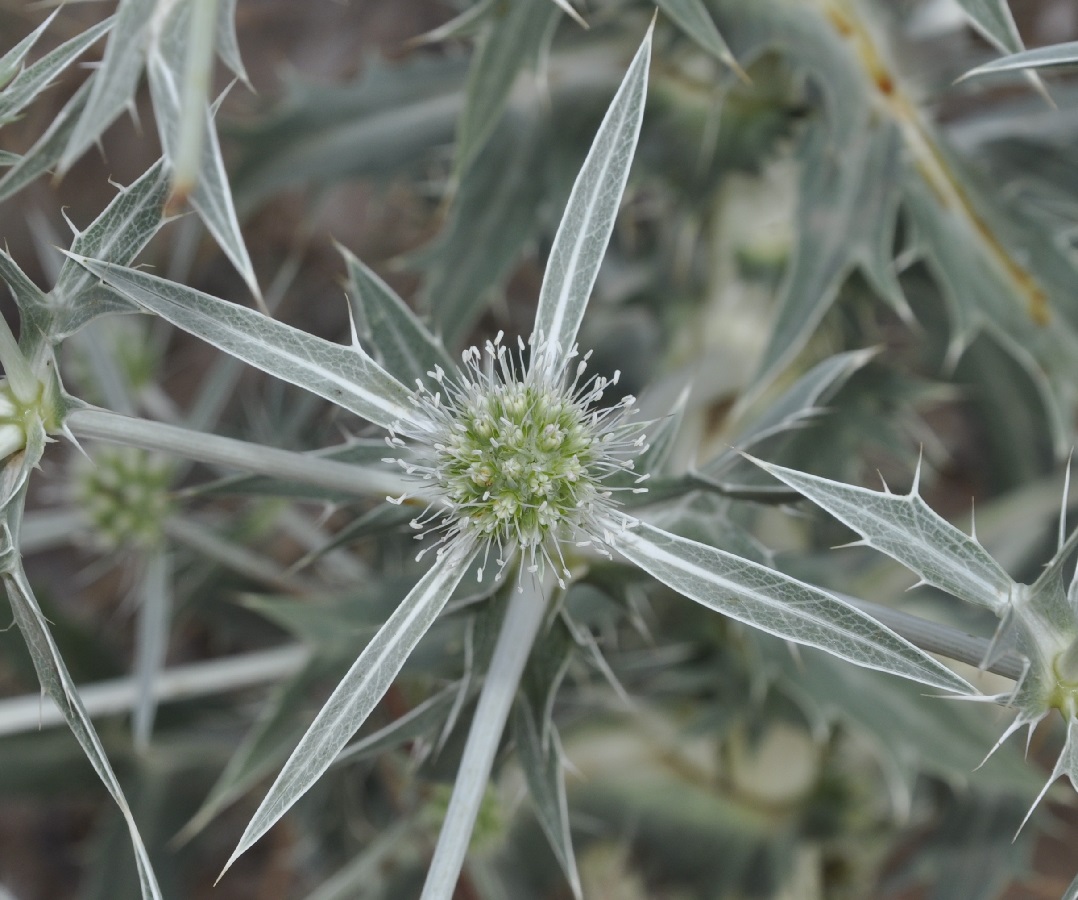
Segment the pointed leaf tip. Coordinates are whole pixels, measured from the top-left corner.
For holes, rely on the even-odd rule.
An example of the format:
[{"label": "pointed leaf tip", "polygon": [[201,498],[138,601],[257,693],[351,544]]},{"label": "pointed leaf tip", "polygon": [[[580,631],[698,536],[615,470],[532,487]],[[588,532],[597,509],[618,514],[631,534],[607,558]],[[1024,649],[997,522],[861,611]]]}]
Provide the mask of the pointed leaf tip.
[{"label": "pointed leaf tip", "polygon": [[681,30],[687,36],[733,71],[738,78],[746,85],[751,84],[751,80],[737,60],[719,31],[710,13],[702,0],[657,0],[656,18],[659,7]]},{"label": "pointed leaf tip", "polygon": [[883,493],[834,481],[758,460],[753,460],[763,469],[790,487],[798,491],[859,534],[874,548],[901,563],[924,582],[968,602],[986,607],[998,615],[1008,608],[1014,582],[994,558],[961,530],[934,512],[918,495],[916,475],[911,493],[900,495]]},{"label": "pointed leaf tip", "polygon": [[579,25],[586,30],[591,29],[588,23],[583,17],[572,5],[570,0],[551,0],[568,15]]},{"label": "pointed leaf tip", "polygon": [[544,343],[544,353],[536,355],[533,365],[557,374],[568,362],[616,220],[638,141],[644,110],[654,23],[653,19],[606,113],[576,179],[552,245],[543,281],[533,331]]},{"label": "pointed leaf tip", "polygon": [[225,868],[261,838],[324,773],[381,700],[413,650],[432,625],[479,551],[477,546],[463,552],[452,551],[431,566],[363,650],[309,727],[250,820]]},{"label": "pointed leaf tip", "polygon": [[1078,42],[1066,42],[1012,53],[975,67],[955,79],[955,84],[962,83],[970,79],[988,74],[1009,72],[1028,71],[1043,68],[1072,67],[1078,64]]}]

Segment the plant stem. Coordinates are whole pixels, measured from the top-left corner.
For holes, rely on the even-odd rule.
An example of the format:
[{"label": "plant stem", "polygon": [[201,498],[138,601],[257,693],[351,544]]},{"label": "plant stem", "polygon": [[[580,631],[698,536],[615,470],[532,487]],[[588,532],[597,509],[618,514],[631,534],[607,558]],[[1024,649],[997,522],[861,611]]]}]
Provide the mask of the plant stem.
[{"label": "plant stem", "polygon": [[[299,645],[289,646],[168,668],[159,673],[153,683],[153,693],[157,703],[203,696],[210,696],[280,680],[297,671],[310,657],[309,649]],[[36,693],[0,700],[0,736],[21,733],[64,724],[64,716],[51,700]],[[139,689],[135,677],[127,677],[81,686],[78,691],[89,717],[97,717],[128,712],[135,704]]]},{"label": "plant stem", "polygon": [[158,703],[155,686],[163,671],[168,646],[173,604],[172,560],[168,549],[159,548],[146,559],[140,588],[137,638],[135,652],[134,675],[137,693],[133,709],[132,728],[134,745],[140,753],[148,752]]},{"label": "plant stem", "polygon": [[203,153],[215,38],[217,3],[213,0],[193,0],[191,7],[187,58],[183,76],[179,127],[179,142],[174,163],[173,195],[170,199],[170,205],[179,206],[195,188]]},{"label": "plant stem", "polygon": [[290,574],[275,560],[254,552],[223,537],[210,526],[181,516],[173,515],[162,522],[162,529],[168,537],[192,549],[228,569],[259,582],[275,590],[301,595],[313,593],[315,589],[314,585]]},{"label": "plant stem", "polygon": [[[923,650],[975,666],[980,667],[987,655],[991,642],[987,639],[969,634],[951,626],[935,622],[878,604],[847,595],[839,595],[847,602],[876,619],[887,627]],[[1015,680],[1020,679],[1024,667],[1021,659],[1011,652],[992,662],[984,670]]]},{"label": "plant stem", "polygon": [[548,601],[554,582],[549,566],[542,584],[538,578],[523,577],[520,590],[512,592],[463,753],[457,777],[422,894],[421,900],[449,900],[453,895],[466,855],[475,823],[490,777],[495,757],[528,657],[548,608]]},{"label": "plant stem", "polygon": [[79,409],[68,413],[66,427],[76,436],[173,454],[208,464],[339,491],[343,494],[382,497],[416,493],[415,485],[396,472],[337,461],[187,429],[150,420],[130,417],[101,409]]}]

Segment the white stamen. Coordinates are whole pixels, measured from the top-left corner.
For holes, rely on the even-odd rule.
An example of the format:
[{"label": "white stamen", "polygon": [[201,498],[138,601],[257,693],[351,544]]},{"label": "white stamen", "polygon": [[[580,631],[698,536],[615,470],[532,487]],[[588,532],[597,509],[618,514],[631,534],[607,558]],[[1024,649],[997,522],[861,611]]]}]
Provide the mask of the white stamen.
[{"label": "white stamen", "polygon": [[481,580],[491,548],[497,549],[497,580],[519,550],[523,557],[521,571],[540,572],[549,564],[562,587],[570,574],[561,546],[591,547],[609,557],[603,523],[610,520],[618,505],[612,498],[614,491],[643,492],[645,488],[605,484],[608,478],[634,470],[633,459],[647,445],[642,425],[628,422],[635,400],[630,394],[609,408],[596,408],[608,386],[619,382],[621,375],[585,377],[589,350],[567,375],[568,363],[580,353],[575,345],[564,355],[535,335],[529,343],[534,369],[525,367],[526,344],[518,337],[516,354],[506,349],[501,331],[480,350],[474,346],[463,352],[461,372],[447,374],[439,366],[427,374],[436,387],[420,384],[410,400],[419,413],[413,421],[395,425],[387,444],[398,449],[406,445],[396,432],[411,440],[412,451],[406,460],[396,460],[408,475],[432,484],[442,497],[411,523],[421,538],[437,535],[437,540],[419,554],[435,548],[440,556],[448,545],[485,544]]}]

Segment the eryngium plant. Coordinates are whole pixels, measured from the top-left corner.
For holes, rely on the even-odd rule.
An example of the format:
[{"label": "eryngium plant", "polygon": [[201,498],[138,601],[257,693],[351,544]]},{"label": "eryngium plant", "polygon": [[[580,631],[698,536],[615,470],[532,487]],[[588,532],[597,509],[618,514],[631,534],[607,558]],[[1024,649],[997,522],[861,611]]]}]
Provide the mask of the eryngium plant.
[{"label": "eryngium plant", "polygon": [[[125,187],[46,275],[54,287],[45,293],[2,251],[0,270],[20,310],[19,340],[0,327],[0,453],[3,457],[0,575],[41,681],[114,798],[132,834],[143,897],[161,896],[139,830],[19,559],[27,485],[51,438],[73,434],[171,454],[320,489],[319,499],[386,498],[400,506],[372,510],[391,526],[412,520],[425,573],[393,613],[378,605],[376,634],[300,743],[240,842],[240,854],[312,785],[375,706],[435,619],[449,631],[464,618],[488,617],[499,630],[495,650],[388,727],[349,748],[354,757],[437,718],[443,744],[469,709],[471,729],[428,881],[428,895],[446,895],[459,870],[512,703],[512,735],[540,823],[573,889],[580,893],[553,705],[569,660],[550,649],[568,633],[617,685],[588,627],[570,623],[572,603],[606,577],[659,581],[706,607],[774,634],[936,688],[966,692],[965,683],[840,599],[779,573],[746,534],[724,535],[731,496],[790,497],[731,450],[674,479],[662,462],[678,417],[648,422],[603,366],[586,367],[576,341],[636,148],[650,38],[635,59],[564,209],[532,326],[455,357],[368,268],[345,251],[355,328],[351,347],[341,347],[171,281],[129,267],[169,215],[189,203],[258,299],[215,133],[207,76],[215,52],[242,78],[233,31],[234,0],[120,0],[117,14],[23,66],[49,21],[0,58],[0,124],[10,121],[107,33],[105,56],[25,154],[1,153],[0,199],[52,168],[65,171],[131,101],[145,68],[164,157]],[[668,54],[656,112],[669,114],[641,161],[660,188],[662,232],[678,236],[677,269],[695,241],[707,259],[672,296],[660,289],[662,315],[693,315],[741,274],[711,251],[730,170],[790,162],[788,136],[798,137],[799,195],[794,235],[744,252],[745,269],[770,277],[785,268],[778,314],[753,379],[733,379],[696,403],[710,415],[739,387],[757,395],[806,347],[833,302],[844,303],[852,269],[900,316],[920,315],[929,271],[954,319],[945,360],[956,363],[980,334],[1000,339],[996,362],[1012,358],[1042,401],[1056,449],[1065,444],[1073,402],[1074,336],[1065,301],[1073,292],[1072,248],[1015,196],[968,178],[895,66],[911,5],[833,0],[718,0],[662,3]],[[487,291],[544,228],[545,206],[560,209],[577,162],[559,116],[523,116],[510,89],[519,70],[546,53],[559,3],[483,4],[440,32],[483,30],[464,88],[458,58],[415,59],[347,86],[348,103],[298,102],[300,126],[286,113],[247,135],[250,159],[235,172],[245,204],[304,179],[384,175],[386,128],[352,131],[350,115],[425,125],[393,132],[393,167],[457,133],[450,183],[459,189],[437,249],[421,262],[436,332],[457,347],[486,308]],[[91,408],[64,392],[57,347],[105,313],[151,311],[238,357],[356,413],[390,435],[300,455],[266,445],[209,435],[217,405],[194,402],[186,429]],[[1019,585],[978,544],[928,511],[920,499],[848,490],[828,481],[829,507],[932,583],[1004,619],[991,660],[1011,643],[1026,666],[1016,690],[993,698],[1019,707],[1016,729],[1058,707],[1068,721],[1068,738],[1055,773],[1075,771],[1075,601],[1060,575],[1068,541],[1041,578]],[[94,453],[98,466],[79,489],[88,536],[143,566],[144,610],[136,656],[135,749],[154,765],[153,714],[168,639],[173,547],[193,541],[209,559],[307,597],[312,584],[182,518],[169,476],[150,456]],[[948,756],[949,774],[968,770],[951,755],[960,727],[926,727],[941,707],[895,691],[889,706],[876,680],[835,667],[823,693],[855,726],[875,718],[894,758]],[[860,328],[849,350],[814,365],[730,442],[766,456],[799,425],[809,424],[872,353]],[[605,104],[623,70],[620,43],[577,46],[553,54],[552,99],[579,91]],[[258,727],[229,764],[199,823],[268,772]],[[749,682],[715,701],[725,721],[748,713],[775,667],[746,652],[740,662]],[[1004,4],[965,3],[966,10],[1000,48],[1020,46]],[[694,653],[740,651],[752,635],[712,617],[715,633],[691,637]],[[661,635],[646,664],[670,680],[699,678]],[[984,71],[1073,62],[1074,48],[1057,48],[984,66]],[[455,586],[474,572],[481,583],[464,615],[441,615]],[[725,83],[733,57],[715,22],[754,77],[735,89]],[[314,666],[282,689],[296,709],[319,668]],[[113,388],[84,393],[123,413],[136,409]],[[727,356],[705,341],[695,351],[717,369]],[[838,688],[871,683],[861,707]],[[771,468],[776,475],[812,496],[793,469]],[[779,648],[789,688],[803,672]],[[1017,127],[1003,116],[972,143]],[[860,442],[873,428],[860,425],[835,435]],[[610,308],[588,313],[591,325],[611,323]],[[893,10],[895,29],[881,28],[872,16]],[[639,34],[631,14],[609,28]],[[1046,176],[1025,157],[1018,174]],[[162,419],[179,413],[166,402],[151,411]],[[683,501],[681,511],[659,506],[671,495]],[[890,712],[915,708],[917,724]],[[231,394],[207,378],[206,393]]]},{"label": "eryngium plant", "polygon": [[[608,110],[574,185],[552,247],[531,336],[512,351],[498,338],[482,350],[468,349],[459,368],[389,288],[356,260],[349,260],[367,303],[393,310],[401,354],[394,374],[370,357],[356,335],[350,348],[332,344],[254,312],[149,274],[77,255],[72,258],[122,297],[275,376],[307,389],[385,428],[404,478],[393,502],[417,502],[422,511],[412,523],[434,557],[431,566],[355,661],[290,757],[249,824],[228,865],[260,838],[320,777],[370,714],[467,572],[480,559],[478,577],[505,577],[516,581],[484,684],[423,897],[448,898],[453,891],[528,652],[562,589],[599,553],[625,559],[694,601],[776,635],[822,649],[849,661],[950,691],[972,691],[963,679],[847,602],[765,566],[655,527],[618,507],[619,489],[640,490],[649,473],[635,470],[634,456],[644,450],[644,426],[626,418],[634,400],[605,397],[618,378],[585,378],[584,361],[578,362],[577,335],[617,213],[643,116],[651,42],[649,31]],[[563,821],[553,842],[575,891],[580,888]],[[629,472],[628,485],[614,483]]]}]

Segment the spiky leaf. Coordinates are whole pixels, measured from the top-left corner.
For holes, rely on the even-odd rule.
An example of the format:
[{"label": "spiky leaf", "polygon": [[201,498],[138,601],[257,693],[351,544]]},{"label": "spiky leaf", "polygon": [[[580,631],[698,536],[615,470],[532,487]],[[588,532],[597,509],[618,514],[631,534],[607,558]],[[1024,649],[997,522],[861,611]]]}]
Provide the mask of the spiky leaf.
[{"label": "spiky leaf", "polygon": [[757,460],[757,464],[784,483],[797,490],[860,534],[864,543],[894,558],[919,576],[922,582],[934,586],[968,602],[985,607],[1000,615],[1007,608],[1015,583],[978,542],[935,513],[919,496],[917,478],[908,494],[898,495],[888,492],[879,492],[837,482]]},{"label": "spiky leaf", "polygon": [[435,562],[363,651],[327,701],[281,771],[246,828],[237,847],[225,865],[226,871],[237,858],[258,840],[310,787],[325,771],[381,699],[414,648],[430,628],[477,553],[477,548],[466,555],[453,554]]},{"label": "spiky leaf", "polygon": [[186,331],[268,373],[317,394],[387,428],[412,415],[408,391],[358,348],[341,346],[309,334],[254,311],[134,269],[110,265],[71,254],[72,258],[133,303],[158,315]]},{"label": "spiky leaf", "polygon": [[635,150],[643,115],[651,48],[652,29],[650,27],[606,113],[575,183],[551,249],[540,294],[534,329],[544,340],[545,359],[533,359],[533,366],[559,367],[572,349],[613,228]]},{"label": "spiky leaf", "polygon": [[698,603],[774,635],[824,650],[848,661],[950,691],[968,692],[973,689],[953,672],[870,617],[823,590],[801,582],[768,567],[735,556],[718,549],[676,536],[642,522],[625,529],[612,522],[607,537],[611,546],[636,565],[676,591]]}]

